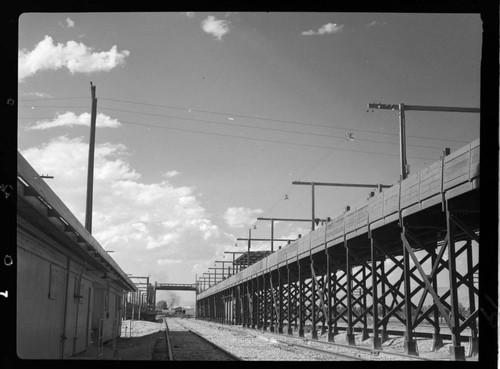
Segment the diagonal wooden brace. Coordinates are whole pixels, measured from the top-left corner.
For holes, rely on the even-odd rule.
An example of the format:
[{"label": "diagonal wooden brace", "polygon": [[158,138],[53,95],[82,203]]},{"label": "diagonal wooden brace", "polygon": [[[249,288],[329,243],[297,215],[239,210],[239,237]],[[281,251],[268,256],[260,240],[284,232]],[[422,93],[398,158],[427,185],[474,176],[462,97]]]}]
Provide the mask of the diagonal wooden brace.
[{"label": "diagonal wooden brace", "polygon": [[408,241],[404,232],[400,234],[404,245],[407,250],[423,280],[427,289],[433,298],[440,312],[443,316],[449,328],[451,329],[452,323],[448,315],[437,294],[434,290],[427,276],[423,270],[418,260],[418,259],[414,253],[412,248]]}]

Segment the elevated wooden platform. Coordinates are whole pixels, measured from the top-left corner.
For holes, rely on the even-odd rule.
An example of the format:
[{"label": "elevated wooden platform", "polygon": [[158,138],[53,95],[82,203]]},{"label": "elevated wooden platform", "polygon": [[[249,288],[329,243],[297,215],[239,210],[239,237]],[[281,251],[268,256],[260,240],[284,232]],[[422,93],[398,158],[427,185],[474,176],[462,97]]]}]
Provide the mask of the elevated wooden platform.
[{"label": "elevated wooden platform", "polygon": [[[251,265],[240,272],[220,282],[197,295],[197,299],[201,300],[212,295],[285,266],[299,262],[303,259],[317,256],[318,263],[320,267],[327,247],[335,257],[334,263],[341,269],[345,261],[344,243],[346,239],[354,249],[359,250],[358,260],[354,265],[369,259],[370,246],[369,237],[370,232],[378,232],[379,238],[395,239],[400,245],[400,233],[399,226],[400,220],[411,219],[412,227],[424,244],[427,236],[433,243],[432,228],[441,228],[446,221],[443,216],[442,206],[445,202],[453,199],[457,208],[463,207],[469,213],[479,212],[479,185],[480,143],[478,139],[405,179],[346,212],[306,235],[294,241],[288,245]],[[390,252],[391,243],[384,244],[386,252]],[[477,217],[470,217],[472,224]],[[479,229],[478,221],[474,228]]]}]

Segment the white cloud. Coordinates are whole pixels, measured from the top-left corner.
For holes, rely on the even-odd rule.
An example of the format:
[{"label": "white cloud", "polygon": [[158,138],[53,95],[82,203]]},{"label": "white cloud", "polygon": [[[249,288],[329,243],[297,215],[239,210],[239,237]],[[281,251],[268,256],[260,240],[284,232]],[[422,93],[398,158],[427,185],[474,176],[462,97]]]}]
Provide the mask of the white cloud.
[{"label": "white cloud", "polygon": [[327,23],[319,28],[317,31],[311,30],[305,31],[300,34],[308,36],[313,35],[318,35],[333,34],[338,33],[342,31],[344,27],[344,25],[338,25],[334,23]]},{"label": "white cloud", "polygon": [[[67,113],[60,114],[52,120],[46,120],[38,121],[33,125],[26,128],[28,130],[41,130],[53,128],[58,127],[70,127],[78,125],[86,126],[90,126],[90,119],[91,117],[89,113],[84,113],[77,115],[72,112],[65,112]],[[103,128],[114,128],[122,126],[119,121],[99,112],[96,117],[96,127]]]},{"label": "white cloud", "polygon": [[385,21],[381,23],[382,22],[375,21],[373,21],[367,25],[367,27],[371,27],[376,26],[386,25],[388,23],[386,22]]},{"label": "white cloud", "polygon": [[68,28],[70,28],[74,27],[75,23],[71,18],[67,17],[65,21],[66,21],[66,24]]},{"label": "white cloud", "polygon": [[180,172],[176,171],[177,170],[173,170],[166,172],[163,176],[167,178],[172,178],[176,176],[180,175]]},{"label": "white cloud", "polygon": [[[125,145],[106,143],[96,144],[94,172],[93,235],[104,248],[115,250],[113,257],[124,257],[129,253],[136,256],[136,264],[144,257],[144,269],[159,259],[180,259],[187,256],[209,257],[212,248],[206,242],[219,237],[219,228],[211,220],[205,209],[193,194],[194,189],[190,187],[174,187],[165,182],[155,183],[142,183],[140,174],[132,169],[126,159],[128,154]],[[49,184],[74,215],[83,223],[85,218],[86,179],[87,173],[88,145],[83,138],[68,138],[63,136],[54,139],[47,144],[22,151],[22,154],[39,173],[48,173],[54,177]]]},{"label": "white cloud", "polygon": [[182,260],[168,259],[160,259],[158,260],[157,261],[158,265],[178,264],[182,263],[183,262]]},{"label": "white cloud", "polygon": [[242,228],[245,226],[249,226],[255,223],[257,215],[262,213],[264,211],[261,209],[252,209],[241,207],[229,207],[225,212],[223,216],[224,220],[230,226],[236,228]]},{"label": "white cloud", "polygon": [[78,73],[90,73],[104,71],[109,71],[120,65],[124,64],[125,58],[131,53],[127,50],[117,52],[117,46],[115,45],[108,51],[94,52],[93,48],[89,47],[84,44],[73,41],[68,41],[65,45],[61,43],[55,44],[50,36],[46,36],[43,40],[38,43],[32,51],[22,50],[18,50],[18,78],[20,82],[39,71],[48,70],[57,70],[64,67],[68,69],[71,74]]},{"label": "white cloud", "polygon": [[195,12],[186,12],[184,13],[187,17],[192,18],[195,16]]},{"label": "white cloud", "polygon": [[42,92],[26,92],[28,93],[23,93],[20,95],[25,96],[35,96],[41,98],[48,98],[53,97],[50,94]]},{"label": "white cloud", "polygon": [[229,32],[229,26],[230,22],[225,20],[218,20],[213,16],[209,16],[204,20],[202,22],[202,29],[207,33],[211,34],[219,40],[221,40],[222,36]]}]

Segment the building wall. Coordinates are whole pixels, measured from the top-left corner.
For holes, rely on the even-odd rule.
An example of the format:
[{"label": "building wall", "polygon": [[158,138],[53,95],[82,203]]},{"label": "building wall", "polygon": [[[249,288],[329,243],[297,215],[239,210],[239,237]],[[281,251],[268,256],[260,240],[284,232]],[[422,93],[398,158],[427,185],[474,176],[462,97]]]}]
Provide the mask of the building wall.
[{"label": "building wall", "polygon": [[17,353],[20,358],[27,359],[35,358],[46,359],[59,359],[61,346],[61,335],[63,331],[63,323],[65,296],[65,261],[63,256],[49,253],[34,242],[32,250],[19,245],[25,245],[27,241],[18,231],[17,272]]},{"label": "building wall", "polygon": [[[65,251],[64,247],[27,222],[22,217],[18,217],[17,249],[17,355],[23,359],[57,359],[66,358],[86,350],[91,343],[92,329],[98,328],[99,319],[104,319],[103,330],[104,342],[120,335],[117,325],[121,323],[122,291],[112,286],[112,282],[101,278],[103,273],[95,273],[79,258]],[[97,330],[94,343],[97,343]],[[107,295],[109,300],[105,300]]]}]

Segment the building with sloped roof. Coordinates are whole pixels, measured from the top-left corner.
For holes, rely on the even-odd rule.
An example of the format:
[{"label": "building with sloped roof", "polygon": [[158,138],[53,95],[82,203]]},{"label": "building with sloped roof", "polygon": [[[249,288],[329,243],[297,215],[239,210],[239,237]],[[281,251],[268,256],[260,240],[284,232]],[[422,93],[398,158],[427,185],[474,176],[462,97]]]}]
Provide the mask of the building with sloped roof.
[{"label": "building with sloped roof", "polygon": [[99,350],[105,342],[115,339],[120,336],[124,296],[128,292],[138,290],[134,284],[117,264],[85,228],[18,151],[17,172],[17,304],[16,341],[17,355],[22,359],[65,359],[94,347]]}]

